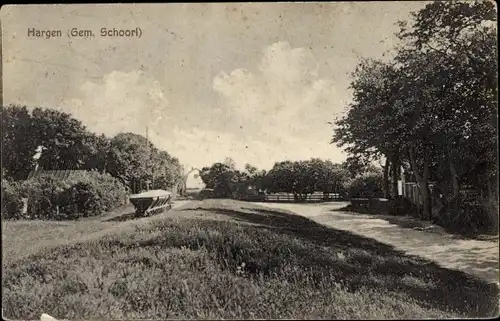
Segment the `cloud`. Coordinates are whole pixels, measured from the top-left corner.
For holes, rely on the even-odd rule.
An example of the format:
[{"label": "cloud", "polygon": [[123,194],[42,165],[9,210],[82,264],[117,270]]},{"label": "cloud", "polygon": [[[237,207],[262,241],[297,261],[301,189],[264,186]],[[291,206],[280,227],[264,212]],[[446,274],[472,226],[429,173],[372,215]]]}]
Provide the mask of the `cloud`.
[{"label": "cloud", "polygon": [[[328,143],[332,134],[332,129],[328,122],[332,120],[334,112],[343,104],[342,98],[337,93],[333,79],[320,76],[320,65],[310,48],[292,48],[288,42],[277,42],[263,49],[260,61],[253,69],[239,68],[228,73],[221,71],[213,80],[213,88],[223,99],[224,106],[219,108],[230,114],[241,123],[257,124],[253,136],[263,149],[267,150],[266,158],[274,161],[285,159],[306,159],[312,157],[320,157],[333,159],[340,162],[344,157],[343,153]],[[249,151],[243,149],[242,154],[248,155]],[[260,163],[265,164],[263,158]]]},{"label": "cloud", "polygon": [[[333,111],[339,103],[333,79],[320,76],[320,65],[310,49],[292,48],[287,42],[277,42],[265,48],[257,64],[248,68],[236,68],[228,73],[221,71],[213,80],[213,89],[222,99],[214,113],[225,116],[228,121],[226,126],[208,127],[206,123],[189,127],[183,125],[182,118],[197,119],[198,113],[194,112],[189,115],[171,114],[172,107],[162,85],[157,81],[143,72],[135,71],[129,72],[113,71],[97,81],[86,81],[72,98],[65,100],[60,108],[71,113],[86,124],[90,130],[111,136],[119,132],[133,132],[144,135],[146,124],[149,128],[149,138],[159,148],[178,158],[187,168],[207,166],[231,156],[241,169],[247,163],[269,170],[276,161],[307,159],[313,157],[328,158],[338,162],[344,158],[343,154],[328,142],[333,131],[327,121],[331,120]],[[208,104],[199,108],[210,108]]]},{"label": "cloud", "polygon": [[146,124],[152,128],[159,127],[167,116],[166,109],[169,105],[169,101],[164,95],[164,90],[159,82],[138,71],[128,72],[114,71],[104,76],[100,81],[88,81],[83,84],[74,98],[64,101],[58,108],[71,113],[76,117],[83,121],[91,130],[109,135],[127,131],[144,133]]},{"label": "cloud", "polygon": [[261,59],[254,72],[243,68],[235,69],[228,74],[222,70],[213,80],[213,87],[224,99],[227,109],[250,122],[258,119],[261,129],[274,134],[274,136],[282,137],[303,135],[312,126],[326,128],[326,122],[330,120],[333,109],[341,102],[336,95],[333,80],[319,77],[319,63],[310,49],[300,48],[292,48],[288,42],[277,42],[263,49]]}]

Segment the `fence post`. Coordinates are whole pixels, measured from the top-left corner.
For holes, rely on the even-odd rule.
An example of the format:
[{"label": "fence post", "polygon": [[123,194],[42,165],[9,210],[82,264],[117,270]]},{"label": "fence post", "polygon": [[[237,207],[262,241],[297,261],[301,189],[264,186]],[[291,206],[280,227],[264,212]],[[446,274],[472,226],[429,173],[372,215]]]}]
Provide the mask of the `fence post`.
[{"label": "fence post", "polygon": [[28,211],[28,198],[22,198],[22,205],[23,203],[21,213],[23,216],[27,215]]}]

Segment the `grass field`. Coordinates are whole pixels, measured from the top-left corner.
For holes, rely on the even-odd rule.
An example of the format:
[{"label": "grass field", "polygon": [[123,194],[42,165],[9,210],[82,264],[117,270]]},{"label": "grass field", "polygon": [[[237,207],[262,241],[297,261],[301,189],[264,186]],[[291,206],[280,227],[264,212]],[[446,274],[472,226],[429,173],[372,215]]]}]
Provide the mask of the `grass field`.
[{"label": "grass field", "polygon": [[63,319],[133,319],[197,318],[210,319],[272,318],[329,319],[434,318],[492,316],[498,314],[498,289],[463,273],[441,268],[433,263],[403,254],[384,244],[346,232],[323,227],[306,218],[288,212],[247,203],[227,200],[207,200],[192,202],[182,207],[154,217],[124,221],[107,221],[101,220],[65,223],[45,222],[3,222],[3,317],[18,319],[38,319],[42,312]]}]

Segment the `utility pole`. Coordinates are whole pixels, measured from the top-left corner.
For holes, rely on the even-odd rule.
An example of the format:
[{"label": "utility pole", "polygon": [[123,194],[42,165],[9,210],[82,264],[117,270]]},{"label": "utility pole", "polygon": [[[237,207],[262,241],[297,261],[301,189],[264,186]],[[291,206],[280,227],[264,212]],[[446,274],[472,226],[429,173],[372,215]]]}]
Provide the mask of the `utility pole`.
[{"label": "utility pole", "polygon": [[147,155],[147,166],[151,166],[152,175],[152,179],[150,183],[149,181],[147,184],[147,190],[150,190],[150,187],[154,189],[154,182],[155,178],[154,165],[151,161],[151,148],[149,142],[149,130],[147,125],[146,127],[146,135]]}]

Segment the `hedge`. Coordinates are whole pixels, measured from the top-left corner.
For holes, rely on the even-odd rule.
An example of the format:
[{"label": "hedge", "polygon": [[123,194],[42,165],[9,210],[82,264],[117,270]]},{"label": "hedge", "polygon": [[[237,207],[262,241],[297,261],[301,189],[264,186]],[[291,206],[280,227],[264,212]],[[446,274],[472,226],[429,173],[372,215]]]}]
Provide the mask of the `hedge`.
[{"label": "hedge", "polygon": [[[121,182],[109,175],[96,172],[83,172],[69,179],[64,179],[43,175],[18,183],[16,187],[7,184],[5,190],[2,181],[2,191],[9,201],[6,207],[2,206],[2,214],[4,218],[21,219],[47,219],[54,220],[73,219],[98,215],[117,207],[125,204],[127,197],[127,190]],[[23,197],[28,199],[27,213],[23,214],[21,210]]]},{"label": "hedge", "polygon": [[440,210],[438,214],[434,219],[436,224],[440,225],[452,231],[467,234],[479,234],[484,233],[497,235],[499,230],[498,199],[462,199],[457,211],[451,207],[445,206]]},{"label": "hedge", "polygon": [[1,206],[2,217],[8,218],[11,217],[17,217],[21,214],[23,206],[21,187],[21,184],[18,182],[12,182],[2,179],[1,194],[1,198],[2,208]]}]

